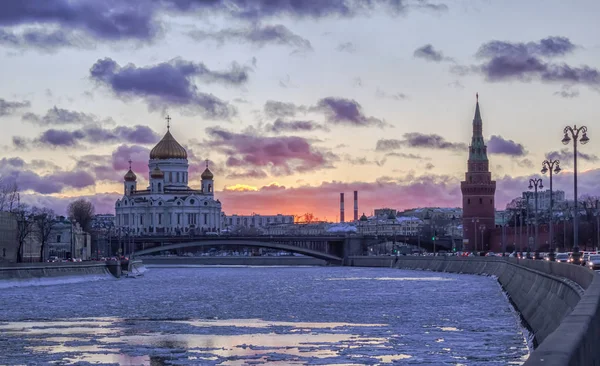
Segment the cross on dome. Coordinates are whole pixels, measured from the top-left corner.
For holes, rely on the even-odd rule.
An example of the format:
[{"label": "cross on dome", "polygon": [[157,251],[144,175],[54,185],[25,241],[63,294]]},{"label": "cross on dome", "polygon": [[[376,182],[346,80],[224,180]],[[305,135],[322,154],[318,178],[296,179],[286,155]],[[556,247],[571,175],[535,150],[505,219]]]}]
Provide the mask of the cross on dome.
[{"label": "cross on dome", "polygon": [[170,127],[170,122],[171,118],[168,114],[165,118],[167,122],[167,128],[169,131]]},{"label": "cross on dome", "polygon": [[129,168],[131,171],[132,165],[132,161],[130,158],[128,162],[129,164]]},{"label": "cross on dome", "polygon": [[205,160],[206,166],[207,169],[209,166],[209,160],[207,159]]}]

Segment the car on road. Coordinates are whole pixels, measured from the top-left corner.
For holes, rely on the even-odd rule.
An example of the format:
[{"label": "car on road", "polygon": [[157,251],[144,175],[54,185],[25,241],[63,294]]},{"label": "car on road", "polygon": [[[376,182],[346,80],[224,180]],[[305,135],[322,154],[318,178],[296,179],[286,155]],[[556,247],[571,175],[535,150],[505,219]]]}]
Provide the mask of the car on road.
[{"label": "car on road", "polygon": [[587,265],[590,269],[595,270],[600,270],[600,255],[596,254],[593,254],[592,256],[591,254],[587,260]]},{"label": "car on road", "polygon": [[569,262],[570,257],[568,253],[556,253],[555,260],[556,262],[560,262],[565,263]]}]

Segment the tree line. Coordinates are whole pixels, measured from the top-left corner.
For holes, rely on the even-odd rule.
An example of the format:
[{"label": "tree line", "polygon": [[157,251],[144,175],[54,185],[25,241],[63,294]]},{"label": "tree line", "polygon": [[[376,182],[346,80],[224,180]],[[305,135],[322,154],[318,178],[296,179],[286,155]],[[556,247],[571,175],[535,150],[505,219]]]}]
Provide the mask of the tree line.
[{"label": "tree line", "polygon": [[[54,210],[44,207],[31,206],[20,202],[20,194],[16,182],[9,180],[0,178],[0,212],[10,212],[16,220],[17,242],[17,262],[23,262],[23,247],[27,239],[37,240],[40,244],[40,248],[39,257],[40,261],[44,261],[44,252],[57,225],[61,221],[61,216],[56,214]],[[71,222],[78,222],[84,231],[89,231],[95,211],[94,205],[89,201],[81,198],[73,201],[68,205],[67,210],[68,217]]]}]

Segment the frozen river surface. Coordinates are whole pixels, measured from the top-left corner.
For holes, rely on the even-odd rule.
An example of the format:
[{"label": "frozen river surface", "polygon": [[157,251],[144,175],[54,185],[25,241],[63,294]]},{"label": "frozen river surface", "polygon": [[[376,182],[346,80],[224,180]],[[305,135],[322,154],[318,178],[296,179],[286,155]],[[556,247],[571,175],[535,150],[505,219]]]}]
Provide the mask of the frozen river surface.
[{"label": "frozen river surface", "polygon": [[0,290],[0,364],[50,364],[191,365],[301,364],[336,365],[411,364],[422,365],[492,365],[521,364],[528,354],[525,338],[517,317],[495,280],[488,277],[399,270],[382,268],[297,267],[206,267],[202,268],[153,268],[137,279],[105,279],[88,282],[5,288]]}]

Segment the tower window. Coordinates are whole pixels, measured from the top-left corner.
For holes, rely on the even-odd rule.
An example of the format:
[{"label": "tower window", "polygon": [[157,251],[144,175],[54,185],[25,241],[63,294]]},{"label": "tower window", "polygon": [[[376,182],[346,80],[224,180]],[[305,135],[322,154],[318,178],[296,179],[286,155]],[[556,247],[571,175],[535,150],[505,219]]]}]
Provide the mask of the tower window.
[{"label": "tower window", "polygon": [[467,204],[470,204],[470,197],[467,201]]},{"label": "tower window", "polygon": [[479,198],[480,204],[484,203],[483,202],[483,199],[481,198]]},{"label": "tower window", "polygon": [[493,204],[493,199],[490,199],[490,204]]}]

